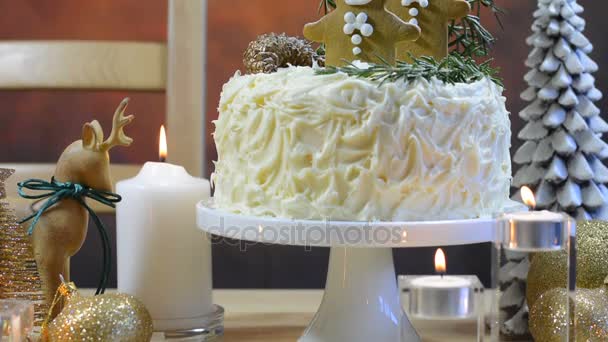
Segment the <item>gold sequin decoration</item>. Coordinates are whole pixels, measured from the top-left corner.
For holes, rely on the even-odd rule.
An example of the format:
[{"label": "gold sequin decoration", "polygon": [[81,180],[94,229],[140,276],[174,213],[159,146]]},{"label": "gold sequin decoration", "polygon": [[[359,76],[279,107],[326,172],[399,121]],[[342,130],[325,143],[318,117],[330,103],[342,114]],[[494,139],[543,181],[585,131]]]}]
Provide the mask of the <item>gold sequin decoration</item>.
[{"label": "gold sequin decoration", "polygon": [[[586,221],[577,223],[577,287],[590,289],[602,287],[605,279],[608,274],[608,221]],[[528,303],[532,306],[543,293],[551,289],[561,287],[565,288],[567,276],[566,272],[567,256],[564,252],[536,253],[531,262],[528,278],[527,293]]]},{"label": "gold sequin decoration", "polygon": [[608,221],[586,221],[577,224],[578,255],[577,258],[577,286],[585,288],[597,288],[602,286],[606,277],[608,276]]},{"label": "gold sequin decoration", "polygon": [[251,74],[260,73],[271,73],[275,72],[280,68],[287,67],[288,65],[299,66],[312,66],[314,60],[319,66],[324,66],[324,57],[318,55],[309,42],[301,38],[286,36],[284,33],[279,35],[272,33],[259,36],[256,40],[251,42],[245,52],[243,62],[247,72]]},{"label": "gold sequin decoration", "polygon": [[564,289],[552,289],[541,296],[530,310],[530,330],[536,341],[550,342],[557,341],[562,341],[567,329],[576,336],[576,341],[600,342],[608,340],[608,298],[603,288],[596,289],[578,289],[574,301],[570,306],[571,317],[576,317],[576,330],[572,322],[568,328],[566,321],[566,299],[569,293]]},{"label": "gold sequin decoration", "polygon": [[90,297],[84,297],[79,295],[74,285],[72,283],[62,285],[58,291],[63,295],[67,303],[59,315],[43,330],[43,335],[46,340],[54,342],[87,341],[115,341],[144,342],[150,341],[153,333],[153,324],[151,316],[141,301],[132,296],[124,294],[106,294]]},{"label": "gold sequin decoration", "polygon": [[14,170],[0,169],[0,299],[20,299],[32,301],[35,306],[35,325],[40,326],[48,309],[49,305],[45,300],[42,290],[42,285],[35,259],[30,239],[25,228],[20,226],[14,211],[5,199],[6,193],[4,183],[14,172]]},{"label": "gold sequin decoration", "polygon": [[0,200],[5,199],[6,197],[6,191],[4,182],[12,175],[15,171],[11,169],[4,169],[0,168]]}]

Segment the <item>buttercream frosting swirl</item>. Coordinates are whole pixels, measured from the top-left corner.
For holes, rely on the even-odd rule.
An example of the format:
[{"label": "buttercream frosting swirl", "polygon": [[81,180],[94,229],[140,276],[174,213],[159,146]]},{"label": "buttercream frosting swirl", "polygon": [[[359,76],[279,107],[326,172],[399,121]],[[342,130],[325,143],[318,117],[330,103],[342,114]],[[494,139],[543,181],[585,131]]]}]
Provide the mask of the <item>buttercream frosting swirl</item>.
[{"label": "buttercream frosting swirl", "polygon": [[212,180],[215,188],[215,203],[222,209],[249,215],[290,218],[371,221],[405,221],[473,218],[487,216],[497,212],[507,205],[511,178],[510,145],[510,122],[501,88],[487,79],[468,84],[446,84],[436,79],[411,82],[388,82],[381,85],[374,81],[352,77],[345,74],[319,75],[311,67],[289,67],[272,74],[235,75],[223,88],[214,138],[219,154]]}]

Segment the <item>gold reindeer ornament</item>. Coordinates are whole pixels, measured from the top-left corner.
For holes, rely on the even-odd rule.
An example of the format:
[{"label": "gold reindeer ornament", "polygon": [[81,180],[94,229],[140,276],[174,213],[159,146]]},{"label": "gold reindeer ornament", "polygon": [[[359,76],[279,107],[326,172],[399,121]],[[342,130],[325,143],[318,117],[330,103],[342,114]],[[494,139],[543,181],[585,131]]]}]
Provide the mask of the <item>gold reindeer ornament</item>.
[{"label": "gold reindeer ornament", "polygon": [[[69,282],[70,270],[70,258],[78,252],[82,246],[86,237],[89,219],[89,209],[84,204],[84,198],[65,198],[44,211],[35,222],[35,229],[31,230],[31,239],[35,258],[43,285],[43,291],[47,302],[51,302],[58,288],[61,284],[60,274]],[[124,116],[129,100],[124,99],[114,113],[112,130],[108,139],[104,141],[104,135],[100,124],[96,120],[84,125],[82,133],[82,139],[72,143],[64,150],[57,163],[54,180],[61,183],[82,185],[89,189],[105,192],[111,192],[113,187],[110,175],[110,165],[109,150],[116,146],[129,146],[133,140],[125,135],[123,129],[135,118],[131,116]],[[52,318],[62,310],[59,304],[53,309]],[[34,211],[46,203],[42,202],[33,204]]]},{"label": "gold reindeer ornament", "polygon": [[421,33],[420,38],[414,42],[405,41],[397,43],[396,54],[397,60],[411,61],[410,54],[415,57],[430,56],[439,61],[448,56],[448,25],[450,21],[459,19],[469,15],[471,8],[467,0],[388,0],[387,5],[387,9],[395,14],[404,21],[419,26]]}]

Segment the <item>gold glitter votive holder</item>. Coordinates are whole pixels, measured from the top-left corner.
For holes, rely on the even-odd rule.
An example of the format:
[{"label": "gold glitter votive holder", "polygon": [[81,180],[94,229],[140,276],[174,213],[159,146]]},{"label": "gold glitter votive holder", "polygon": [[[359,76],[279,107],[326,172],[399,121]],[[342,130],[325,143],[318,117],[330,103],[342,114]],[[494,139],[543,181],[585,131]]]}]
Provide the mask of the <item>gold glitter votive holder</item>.
[{"label": "gold glitter votive holder", "polygon": [[[559,287],[568,289],[568,296],[564,296],[562,305],[568,310],[573,309],[569,304],[570,298],[574,298],[576,279],[576,222],[567,214],[544,211],[530,211],[525,212],[501,214],[497,219],[497,237],[493,247],[492,260],[492,288],[495,294],[491,307],[491,313],[488,315],[492,341],[511,341],[515,338],[530,338],[528,322],[528,315],[530,308],[525,301],[528,277],[529,265],[527,257],[517,262],[508,260],[507,256],[516,253],[528,254],[532,256],[547,253],[563,258],[567,266],[561,278],[566,280]],[[570,330],[565,328],[560,340],[565,342],[570,340]],[[575,324],[568,321],[555,324]],[[570,320],[568,311],[565,316]]]},{"label": "gold glitter votive holder", "polygon": [[33,331],[34,317],[34,307],[32,303],[28,301],[8,299],[10,300],[0,300],[0,341],[17,342],[26,341],[30,339],[30,335]]}]

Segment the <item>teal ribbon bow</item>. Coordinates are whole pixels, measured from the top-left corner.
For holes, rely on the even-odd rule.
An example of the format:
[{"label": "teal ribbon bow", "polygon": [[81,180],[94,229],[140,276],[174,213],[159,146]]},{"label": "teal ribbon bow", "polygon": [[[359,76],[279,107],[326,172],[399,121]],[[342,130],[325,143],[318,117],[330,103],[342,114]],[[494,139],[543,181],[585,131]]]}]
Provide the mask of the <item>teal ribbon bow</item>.
[{"label": "teal ribbon bow", "polygon": [[[109,276],[111,269],[111,246],[109,237],[105,227],[95,212],[86,203],[85,198],[89,198],[107,206],[115,208],[117,203],[123,199],[117,194],[110,192],[96,190],[80,184],[69,182],[59,182],[52,178],[50,182],[37,179],[32,179],[18,183],[18,192],[20,196],[26,199],[39,200],[46,200],[42,206],[31,215],[21,220],[20,224],[32,220],[27,234],[32,234],[42,215],[50,208],[65,199],[72,199],[77,201],[87,210],[94,222],[100,235],[101,239],[103,254],[103,261],[102,272],[99,283],[97,288],[96,295],[103,294],[106,289]],[[25,193],[25,189],[35,191],[44,191],[44,193],[36,195],[29,195]]]}]

